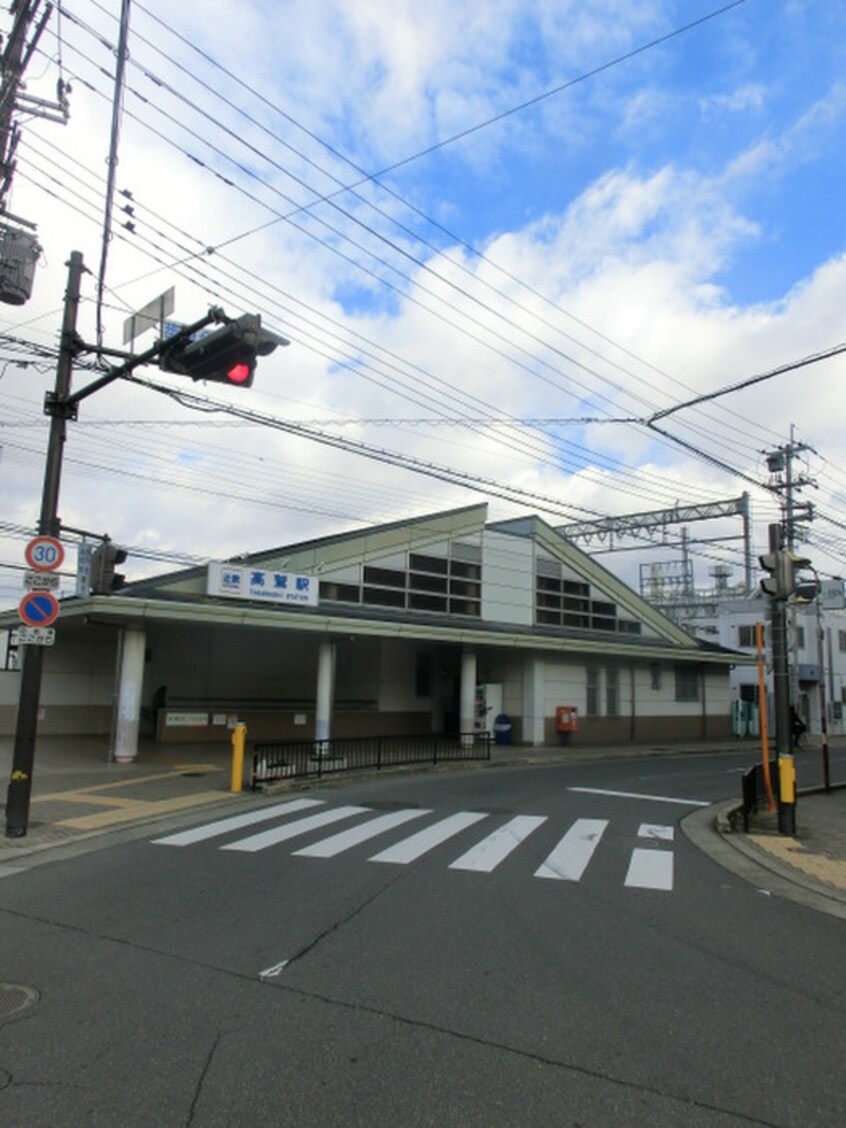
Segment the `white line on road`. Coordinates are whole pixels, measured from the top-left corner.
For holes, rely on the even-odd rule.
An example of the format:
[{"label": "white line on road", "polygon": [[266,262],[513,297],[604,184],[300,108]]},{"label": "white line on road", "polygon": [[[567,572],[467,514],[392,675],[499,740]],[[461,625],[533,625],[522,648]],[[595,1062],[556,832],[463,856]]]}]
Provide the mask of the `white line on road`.
[{"label": "white line on road", "polygon": [[306,817],[223,846],[220,849],[241,852],[256,852],[307,832],[361,813],[369,813],[370,808],[354,806],[343,806],[338,808]]},{"label": "white line on road", "polygon": [[442,820],[378,854],[368,860],[373,861],[400,864],[407,864],[414,860],[464,829],[487,817],[484,813],[460,812]]},{"label": "white line on road", "polygon": [[630,792],[608,790],[584,787],[569,787],[568,791],[612,797],[628,798],[682,805],[701,807],[707,807],[711,805],[711,801],[700,801],[691,799]]},{"label": "white line on road", "polygon": [[535,877],[574,881],[579,881],[591,858],[608,824],[608,820],[578,819],[568,831],[550,855],[535,873]]},{"label": "white line on road", "polygon": [[296,856],[306,856],[324,858],[333,857],[340,853],[391,829],[421,816],[431,814],[431,810],[421,809],[405,809],[380,816],[364,824],[338,833],[314,844],[294,852]]},{"label": "white line on road", "polygon": [[672,826],[649,824],[644,823],[640,825],[637,833],[638,837],[642,837],[667,841],[673,841],[674,837],[674,827]]},{"label": "white line on road", "polygon": [[266,979],[278,976],[284,968],[288,965],[289,961],[288,960],[284,960],[263,971],[259,972],[259,979]]},{"label": "white line on road", "polygon": [[298,799],[236,816],[231,817],[162,838],[153,840],[153,844],[176,846],[183,846],[206,840],[250,825],[314,806],[322,805],[322,801],[310,799]]},{"label": "white line on road", "polygon": [[516,816],[503,826],[499,828],[451,864],[449,868],[468,871],[483,872],[490,872],[535,830],[546,821],[546,816]]},{"label": "white line on road", "polygon": [[642,848],[635,848],[632,852],[629,868],[624,885],[631,887],[668,891],[673,890],[673,866],[674,856],[672,851]]}]

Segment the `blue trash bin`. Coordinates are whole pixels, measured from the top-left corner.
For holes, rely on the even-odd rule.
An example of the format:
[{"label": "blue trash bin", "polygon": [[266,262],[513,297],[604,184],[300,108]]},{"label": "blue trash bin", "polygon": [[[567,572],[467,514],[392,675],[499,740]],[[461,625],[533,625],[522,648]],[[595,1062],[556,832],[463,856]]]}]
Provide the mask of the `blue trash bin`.
[{"label": "blue trash bin", "polygon": [[512,722],[510,717],[502,712],[495,718],[493,726],[494,737],[496,745],[510,745],[512,736]]}]

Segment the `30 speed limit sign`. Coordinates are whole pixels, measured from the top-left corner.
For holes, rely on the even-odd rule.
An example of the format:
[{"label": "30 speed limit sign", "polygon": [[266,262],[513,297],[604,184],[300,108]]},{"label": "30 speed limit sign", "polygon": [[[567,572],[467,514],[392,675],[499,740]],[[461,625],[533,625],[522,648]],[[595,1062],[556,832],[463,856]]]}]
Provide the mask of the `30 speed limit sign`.
[{"label": "30 speed limit sign", "polygon": [[59,568],[64,560],[64,548],[62,544],[57,538],[46,535],[41,535],[31,539],[26,547],[25,556],[27,564],[34,570],[40,572],[51,572]]}]

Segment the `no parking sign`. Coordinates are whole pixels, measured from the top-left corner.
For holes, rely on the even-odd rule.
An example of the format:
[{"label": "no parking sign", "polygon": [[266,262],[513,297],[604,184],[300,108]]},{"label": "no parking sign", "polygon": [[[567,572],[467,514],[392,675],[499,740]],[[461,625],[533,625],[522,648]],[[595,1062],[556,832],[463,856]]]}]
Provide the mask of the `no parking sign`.
[{"label": "no parking sign", "polygon": [[55,621],[59,614],[59,605],[57,599],[52,593],[45,591],[32,591],[27,593],[21,601],[19,607],[19,617],[25,625],[33,627],[48,627]]}]

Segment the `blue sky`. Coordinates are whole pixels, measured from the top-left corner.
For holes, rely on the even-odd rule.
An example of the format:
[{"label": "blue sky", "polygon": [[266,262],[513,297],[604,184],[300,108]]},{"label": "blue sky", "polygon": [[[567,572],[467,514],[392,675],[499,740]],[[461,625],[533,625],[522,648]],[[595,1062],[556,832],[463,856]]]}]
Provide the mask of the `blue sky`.
[{"label": "blue sky", "polygon": [[[107,343],[120,347],[126,315],[175,283],[178,318],[190,322],[218,303],[233,314],[254,310],[293,344],[262,362],[251,392],[232,393],[238,405],[453,471],[466,485],[451,484],[274,431],[197,413],[147,389],[117,385],[87,401],[68,441],[62,518],[151,553],[217,557],[490,498],[492,518],[535,509],[554,524],[585,515],[636,512],[752,493],[757,549],[778,511],[762,452],[795,439],[809,447],[796,467],[816,481],[811,542],[821,571],[845,574],[846,441],[842,434],[842,356],[670,417],[665,438],[643,424],[654,412],[842,342],[846,249],[843,191],[846,156],[846,5],[818,0],[641,0],[430,0],[425,6],[405,0],[150,0],[133,4],[117,176],[117,201],[102,313]],[[0,308],[0,333],[49,347],[56,343],[67,254],[78,248],[88,264],[79,331],[93,342],[110,122],[118,0],[67,0],[61,22],[53,18],[28,76],[32,93],[51,98],[59,71],[73,86],[68,126],[27,119],[9,209],[36,222],[44,251],[29,305]],[[7,563],[36,515],[46,426],[40,406],[52,372],[9,364],[0,383]],[[737,545],[696,548],[699,586],[721,560],[739,569]],[[640,555],[602,557],[635,585]],[[387,168],[383,176],[322,202],[318,198]],[[185,383],[152,369],[147,377],[178,392]],[[572,85],[515,113],[509,111],[565,84]],[[219,384],[188,391],[226,399]]]}]

